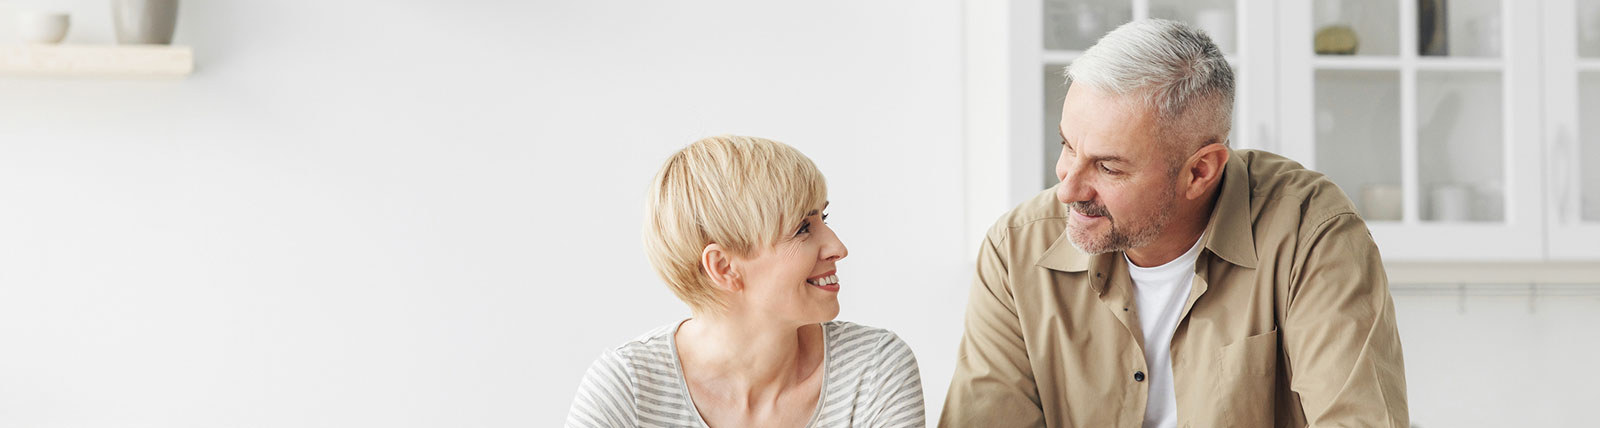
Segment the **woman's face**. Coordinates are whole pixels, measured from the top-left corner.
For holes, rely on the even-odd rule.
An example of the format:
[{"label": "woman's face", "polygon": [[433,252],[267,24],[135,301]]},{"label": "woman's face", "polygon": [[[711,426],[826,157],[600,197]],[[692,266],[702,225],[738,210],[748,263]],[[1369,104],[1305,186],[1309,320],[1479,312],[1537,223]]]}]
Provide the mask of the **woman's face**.
[{"label": "woman's face", "polygon": [[787,324],[802,325],[824,322],[834,319],[839,311],[837,296],[840,286],[835,263],[847,256],[847,249],[826,222],[825,205],[809,212],[800,224],[792,226],[786,236],[780,239],[771,247],[763,249],[740,263],[745,288],[738,298],[747,314]]}]

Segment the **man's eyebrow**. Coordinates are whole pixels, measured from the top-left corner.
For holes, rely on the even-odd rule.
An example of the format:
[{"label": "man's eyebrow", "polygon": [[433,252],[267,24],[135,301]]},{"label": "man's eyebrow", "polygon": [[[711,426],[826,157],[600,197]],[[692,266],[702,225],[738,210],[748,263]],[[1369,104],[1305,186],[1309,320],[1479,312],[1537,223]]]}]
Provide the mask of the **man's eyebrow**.
[{"label": "man's eyebrow", "polygon": [[[1130,163],[1128,160],[1120,156],[1111,155],[1109,156],[1091,156],[1090,159],[1094,161],[1118,162],[1123,163]],[[1063,143],[1070,148],[1071,144],[1067,144],[1068,140],[1065,136],[1063,131],[1058,128],[1058,132],[1061,136]]]}]

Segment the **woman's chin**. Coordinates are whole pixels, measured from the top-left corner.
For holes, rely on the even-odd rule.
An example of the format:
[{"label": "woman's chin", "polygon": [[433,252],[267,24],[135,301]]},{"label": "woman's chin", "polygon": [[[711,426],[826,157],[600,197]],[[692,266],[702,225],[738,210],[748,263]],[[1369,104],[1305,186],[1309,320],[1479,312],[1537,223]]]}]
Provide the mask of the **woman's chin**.
[{"label": "woman's chin", "polygon": [[840,311],[837,301],[816,306],[805,312],[804,316],[799,317],[799,321],[803,325],[818,324],[828,322],[836,319]]},{"label": "woman's chin", "polygon": [[822,322],[831,321],[838,318],[839,310],[836,306]]},{"label": "woman's chin", "polygon": [[819,314],[824,316],[822,316],[818,323],[827,322],[836,319],[840,311],[840,307],[836,299],[832,303]]}]

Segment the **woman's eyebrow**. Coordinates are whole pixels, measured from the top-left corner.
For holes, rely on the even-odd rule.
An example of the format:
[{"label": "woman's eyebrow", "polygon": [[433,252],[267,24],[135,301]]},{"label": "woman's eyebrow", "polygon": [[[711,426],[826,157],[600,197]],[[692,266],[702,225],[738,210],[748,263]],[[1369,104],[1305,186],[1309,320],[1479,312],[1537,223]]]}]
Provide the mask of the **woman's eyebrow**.
[{"label": "woman's eyebrow", "polygon": [[[807,217],[816,215],[821,211],[819,210],[810,210],[805,216]],[[826,210],[826,209],[832,201],[825,201],[822,210]]]}]

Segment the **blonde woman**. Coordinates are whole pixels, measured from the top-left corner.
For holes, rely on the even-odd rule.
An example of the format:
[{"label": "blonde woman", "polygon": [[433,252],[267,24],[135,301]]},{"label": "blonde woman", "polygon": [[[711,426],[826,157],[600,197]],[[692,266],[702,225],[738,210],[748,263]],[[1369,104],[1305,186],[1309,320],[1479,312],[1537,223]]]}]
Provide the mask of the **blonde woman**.
[{"label": "blonde woman", "polygon": [[671,290],[690,307],[692,318],[670,323],[602,353],[589,369],[578,390],[566,423],[570,427],[924,427],[925,419],[919,371],[911,348],[887,330],[834,320],[839,311],[838,294],[843,286],[837,268],[848,252],[826,222],[827,194],[823,176],[809,159],[788,145],[760,138],[723,136],[699,140],[671,156],[655,177],[648,198],[645,246],[652,266]]}]

